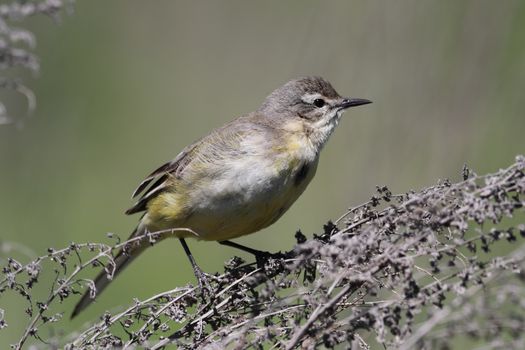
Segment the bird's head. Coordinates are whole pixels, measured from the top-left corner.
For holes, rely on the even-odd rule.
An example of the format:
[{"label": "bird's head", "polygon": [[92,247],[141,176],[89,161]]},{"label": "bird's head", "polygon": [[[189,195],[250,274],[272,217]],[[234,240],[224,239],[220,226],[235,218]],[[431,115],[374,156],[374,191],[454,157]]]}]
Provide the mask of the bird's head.
[{"label": "bird's head", "polygon": [[266,99],[258,111],[260,115],[267,117],[273,122],[282,125],[286,125],[290,122],[295,123],[300,123],[310,130],[312,140],[322,147],[337,125],[342,114],[348,108],[371,103],[368,99],[343,97],[339,95],[328,81],[320,77],[303,77],[288,82],[279,88],[273,91]]}]

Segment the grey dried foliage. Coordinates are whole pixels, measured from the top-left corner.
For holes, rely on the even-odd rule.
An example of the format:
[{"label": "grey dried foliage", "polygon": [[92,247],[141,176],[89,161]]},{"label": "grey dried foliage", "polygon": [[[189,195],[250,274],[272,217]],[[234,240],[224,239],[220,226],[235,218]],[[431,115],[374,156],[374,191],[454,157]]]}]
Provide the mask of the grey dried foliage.
[{"label": "grey dried foliage", "polygon": [[[120,312],[103,314],[98,321],[80,331],[66,336],[43,339],[47,327],[60,328],[64,313],[70,313],[61,303],[68,298],[76,299],[86,288],[96,295],[92,280],[82,277],[81,272],[103,266],[109,275],[113,274],[113,254],[133,241],[119,242],[111,244],[98,243],[72,244],[60,250],[49,249],[49,253],[24,264],[11,257],[3,268],[0,283],[0,294],[15,293],[26,300],[28,324],[14,348],[19,349],[29,342],[71,349],[101,349],[146,347],[157,350],[168,345],[183,349],[208,348],[296,349],[333,348],[342,344],[344,348],[359,349],[381,348],[392,349],[450,349],[459,341],[469,341],[480,349],[525,349],[525,247],[520,239],[524,237],[525,156],[518,156],[514,164],[493,174],[478,176],[465,167],[460,182],[443,181],[422,190],[395,195],[386,187],[380,186],[370,200],[349,210],[337,220],[326,224],[321,232],[308,239],[300,231],[295,234],[297,243],[292,251],[270,255],[258,263],[246,263],[237,256],[226,262],[224,272],[210,276],[211,293],[203,293],[193,285],[178,287],[143,300],[135,300]],[[36,286],[49,289],[46,299],[34,297]],[[0,328],[8,329],[9,314],[0,311]],[[155,244],[155,232],[133,240],[146,239]],[[41,278],[44,270],[54,271],[54,278]]]},{"label": "grey dried foliage", "polygon": [[[34,51],[36,44],[35,34],[28,29],[18,26],[23,22],[32,16],[43,15],[50,17],[55,20],[58,20],[61,13],[65,9],[71,10],[71,4],[73,0],[36,0],[32,1],[28,0],[15,0],[8,3],[0,4],[0,89],[5,90],[12,90],[26,97],[28,109],[28,115],[34,110],[36,103],[36,99],[31,89],[24,85],[18,76],[23,70],[35,74],[39,72],[39,60]],[[20,124],[23,118],[14,116],[9,113],[4,102],[0,100],[0,125],[5,124]]]}]

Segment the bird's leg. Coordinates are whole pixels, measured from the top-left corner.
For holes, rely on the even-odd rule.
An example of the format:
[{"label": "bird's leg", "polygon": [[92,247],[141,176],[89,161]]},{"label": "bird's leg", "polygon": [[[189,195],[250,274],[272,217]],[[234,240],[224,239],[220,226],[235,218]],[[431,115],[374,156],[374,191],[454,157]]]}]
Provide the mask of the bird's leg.
[{"label": "bird's leg", "polygon": [[259,268],[263,268],[265,263],[268,258],[280,258],[284,256],[281,252],[273,254],[272,253],[255,249],[233,242],[226,240],[218,242],[219,244],[235,248],[249,253],[254,255],[256,259],[257,265]]},{"label": "bird's leg", "polygon": [[183,238],[179,238],[179,239],[188,258],[192,266],[194,273],[195,277],[197,278],[199,287],[201,291],[208,291],[208,294],[211,293],[211,287],[208,281],[204,272],[200,269],[191,253],[187,244]]}]

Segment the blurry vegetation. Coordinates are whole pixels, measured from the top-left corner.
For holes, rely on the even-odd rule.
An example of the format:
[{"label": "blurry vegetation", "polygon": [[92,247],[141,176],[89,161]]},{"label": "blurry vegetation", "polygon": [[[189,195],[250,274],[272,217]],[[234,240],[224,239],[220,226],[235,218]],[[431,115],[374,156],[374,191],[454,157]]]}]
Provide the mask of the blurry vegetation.
[{"label": "blurry vegetation", "polygon": [[[290,250],[295,243],[290,231],[315,232],[321,223],[344,212],[343,208],[367,201],[376,184],[388,183],[394,192],[420,188],[439,179],[453,178],[465,162],[482,174],[507,166],[510,158],[524,152],[525,108],[525,2],[517,0],[498,2],[487,0],[421,2],[417,0],[388,1],[292,1],[285,4],[276,0],[253,3],[243,1],[211,2],[162,0],[151,3],[138,0],[94,0],[75,2],[75,16],[62,16],[64,0],[18,1],[0,1],[0,103],[0,124],[0,151],[0,264],[8,266],[7,257],[19,253],[21,264],[34,259],[51,246],[64,247],[67,242],[101,242],[106,232],[117,232],[124,238],[136,222],[120,214],[130,203],[125,199],[147,171],[176,155],[185,145],[236,116],[255,109],[267,93],[289,79],[304,75],[320,75],[329,79],[340,93],[374,100],[370,108],[348,112],[324,151],[317,176],[298,203],[276,225],[239,241],[267,251]],[[47,340],[82,328],[82,322],[95,319],[103,310],[136,298],[142,300],[193,280],[193,274],[178,243],[165,242],[122,275],[82,320],[63,322],[38,334]],[[7,310],[9,328],[0,331],[0,349],[17,342],[27,326],[27,315],[13,310],[25,310],[28,302],[5,292],[0,298],[0,308]],[[214,274],[235,252],[214,243],[190,243],[197,260],[206,271]],[[514,245],[496,244],[485,257],[507,256]],[[48,299],[48,289],[34,289],[32,296],[34,302]],[[54,281],[53,269],[42,270],[40,281]],[[34,104],[33,94],[39,103],[30,120],[25,117]],[[63,310],[69,310],[76,300],[64,299]],[[522,220],[505,222],[506,227],[518,227]],[[58,26],[50,25],[49,16],[61,19]]]},{"label": "blurry vegetation", "polygon": [[[34,110],[36,102],[35,97],[31,89],[24,85],[19,76],[21,70],[27,70],[35,74],[39,72],[39,59],[32,51],[36,45],[36,41],[34,33],[29,30],[13,25],[23,21],[28,17],[39,15],[45,15],[57,20],[64,7],[64,1],[59,0],[26,1],[20,0],[16,0],[0,4],[0,70],[2,70],[2,75],[0,75],[0,89],[8,89],[25,96],[28,107],[28,114]],[[5,124],[21,123],[21,118],[13,116],[8,112],[5,101],[0,101],[0,125]],[[73,0],[65,1],[71,3]]]}]

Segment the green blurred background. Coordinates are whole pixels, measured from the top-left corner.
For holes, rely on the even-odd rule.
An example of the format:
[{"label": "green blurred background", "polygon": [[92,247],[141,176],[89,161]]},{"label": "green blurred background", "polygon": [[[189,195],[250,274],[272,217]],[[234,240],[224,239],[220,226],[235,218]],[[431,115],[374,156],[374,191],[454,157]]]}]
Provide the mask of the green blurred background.
[{"label": "green blurred background", "polygon": [[[297,228],[310,236],[328,220],[338,217],[346,208],[369,199],[377,185],[388,184],[394,193],[430,185],[445,177],[457,181],[464,162],[480,174],[510,165],[516,154],[525,152],[525,2],[521,1],[286,1],[128,1],[78,0],[73,15],[63,17],[58,27],[46,18],[31,18],[30,27],[37,36],[41,68],[38,79],[28,78],[25,82],[33,88],[39,103],[35,114],[22,128],[0,127],[0,240],[21,242],[39,255],[49,247],[64,247],[70,242],[107,241],[106,231],[126,237],[139,219],[122,214],[131,203],[130,194],[146,173],[176,155],[184,146],[236,116],[255,109],[269,92],[293,77],[318,74],[329,79],[342,95],[372,99],[374,104],[348,111],[325,149],[316,177],[306,192],[279,222],[259,233],[237,241],[269,251],[291,249]],[[179,243],[172,239],[150,249],[118,279],[87,312],[68,325],[71,330],[116,305],[194,281],[193,274]],[[240,252],[212,243],[190,241],[190,248],[206,272],[222,271],[223,261]],[[26,316],[7,313],[8,330],[0,332],[0,348],[18,338],[26,320]],[[19,298],[4,298],[2,305],[25,308]],[[73,301],[63,306],[68,315]]]}]

